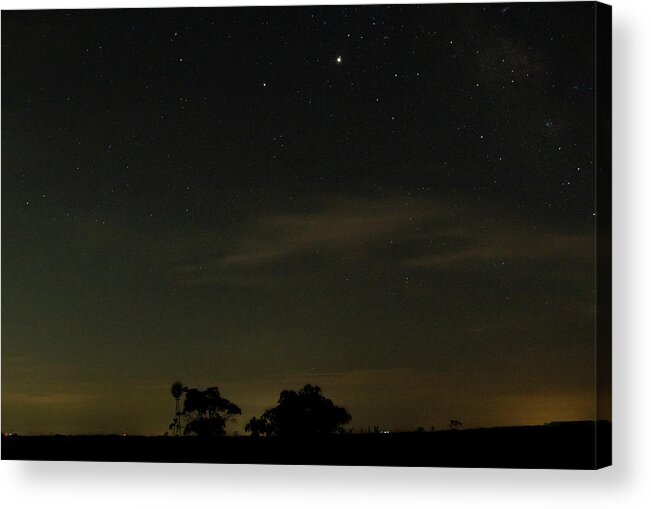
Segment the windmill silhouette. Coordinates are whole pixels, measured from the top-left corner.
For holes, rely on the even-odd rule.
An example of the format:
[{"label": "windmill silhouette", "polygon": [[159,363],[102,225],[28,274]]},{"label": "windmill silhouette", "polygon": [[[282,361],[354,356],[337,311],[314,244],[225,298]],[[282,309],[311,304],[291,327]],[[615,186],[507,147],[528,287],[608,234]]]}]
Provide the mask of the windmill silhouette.
[{"label": "windmill silhouette", "polygon": [[171,393],[174,398],[176,402],[175,411],[175,417],[173,423],[173,436],[181,436],[181,426],[180,419],[181,421],[180,398],[183,394],[184,388],[182,383],[177,381],[171,385]]}]

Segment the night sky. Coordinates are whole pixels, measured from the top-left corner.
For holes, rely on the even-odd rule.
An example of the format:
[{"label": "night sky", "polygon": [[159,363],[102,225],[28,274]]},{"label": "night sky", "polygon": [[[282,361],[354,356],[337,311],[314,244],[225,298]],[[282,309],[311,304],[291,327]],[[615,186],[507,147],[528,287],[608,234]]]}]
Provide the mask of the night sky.
[{"label": "night sky", "polygon": [[276,404],[279,392],[313,383],[354,416],[350,426],[402,430],[445,426],[452,418],[472,427],[594,418],[595,348],[595,178],[594,7],[593,3],[42,11],[2,12],[2,429],[23,433],[164,433],[175,411],[169,387],[177,379],[192,387],[219,386],[223,395],[242,407],[242,416],[228,431],[242,430],[249,418]]}]

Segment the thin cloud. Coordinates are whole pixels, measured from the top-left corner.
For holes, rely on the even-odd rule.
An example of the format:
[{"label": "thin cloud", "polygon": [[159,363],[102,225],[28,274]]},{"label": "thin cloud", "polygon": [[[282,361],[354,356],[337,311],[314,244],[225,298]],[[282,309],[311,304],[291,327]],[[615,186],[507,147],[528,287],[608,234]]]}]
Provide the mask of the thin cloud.
[{"label": "thin cloud", "polygon": [[[481,210],[457,207],[436,200],[390,198],[372,201],[348,198],[341,198],[328,201],[322,200],[317,210],[303,213],[270,213],[262,215],[229,244],[220,246],[222,254],[208,255],[201,260],[178,264],[175,271],[189,284],[209,283],[224,280],[233,284],[233,275],[239,273],[248,284],[257,280],[252,274],[262,275],[259,270],[291,262],[299,257],[316,256],[327,258],[329,263],[341,261],[371,261],[395,264],[403,269],[424,268],[433,270],[462,268],[476,263],[542,259],[588,259],[594,255],[594,237],[586,234],[561,234],[554,231],[538,229],[491,215]],[[393,250],[388,257],[387,250]]]},{"label": "thin cloud", "polygon": [[245,233],[238,243],[234,253],[225,256],[218,260],[221,264],[229,266],[244,266],[265,264],[283,257],[304,253],[320,252],[341,255],[352,255],[357,256],[367,254],[369,246],[397,235],[409,235],[409,225],[414,219],[422,218],[426,213],[425,207],[419,202],[389,200],[372,202],[361,201],[340,201],[314,213],[273,215],[261,218],[253,229]]},{"label": "thin cloud", "polygon": [[516,229],[510,232],[499,232],[472,234],[467,235],[467,245],[451,251],[423,255],[405,260],[405,264],[413,267],[450,268],[483,261],[499,261],[588,258],[594,254],[594,237],[589,235],[566,235],[544,232],[529,232]]}]

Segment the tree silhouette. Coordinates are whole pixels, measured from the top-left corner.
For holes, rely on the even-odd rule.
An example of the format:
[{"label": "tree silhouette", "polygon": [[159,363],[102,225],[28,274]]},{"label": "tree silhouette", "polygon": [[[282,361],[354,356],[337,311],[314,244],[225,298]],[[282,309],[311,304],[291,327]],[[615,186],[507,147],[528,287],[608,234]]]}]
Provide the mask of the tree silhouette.
[{"label": "tree silhouette", "polygon": [[308,384],[297,392],[289,390],[282,391],[277,406],[264,412],[260,418],[252,418],[244,428],[254,436],[266,435],[291,436],[299,436],[334,433],[351,420],[351,415],[343,408],[335,405],[331,400],[324,397],[319,387]]},{"label": "tree silhouette", "polygon": [[245,426],[245,431],[250,432],[252,436],[256,437],[267,434],[268,424],[264,417],[259,418],[253,417]]},{"label": "tree silhouette", "polygon": [[171,424],[170,429],[180,424],[182,418],[186,423],[183,430],[183,434],[194,434],[204,437],[224,436],[226,423],[241,413],[241,409],[235,404],[225,398],[221,397],[218,387],[210,387],[204,390],[184,387],[182,390],[185,395],[183,410]]}]

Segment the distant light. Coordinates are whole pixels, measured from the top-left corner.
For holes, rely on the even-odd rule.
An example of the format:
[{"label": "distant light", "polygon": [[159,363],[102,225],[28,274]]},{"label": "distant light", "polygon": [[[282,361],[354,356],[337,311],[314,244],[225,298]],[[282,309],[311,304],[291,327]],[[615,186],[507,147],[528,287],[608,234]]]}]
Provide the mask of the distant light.
[{"label": "distant light", "polygon": [[342,63],[342,58],[341,56],[337,56],[336,58],[336,62],[339,64],[340,63]]}]

